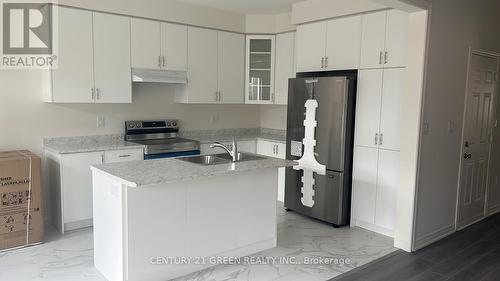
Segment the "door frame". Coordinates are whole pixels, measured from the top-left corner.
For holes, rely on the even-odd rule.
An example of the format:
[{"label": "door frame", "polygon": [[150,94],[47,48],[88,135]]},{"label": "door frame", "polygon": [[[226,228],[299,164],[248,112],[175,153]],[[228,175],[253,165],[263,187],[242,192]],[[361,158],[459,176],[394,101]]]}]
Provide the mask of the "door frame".
[{"label": "door frame", "polygon": [[[466,84],[464,96],[465,100],[464,103],[462,123],[462,128],[460,148],[459,157],[460,157],[456,199],[455,220],[455,231],[463,229],[487,217],[487,205],[489,185],[490,168],[491,164],[492,143],[490,140],[489,147],[488,164],[486,176],[487,180],[485,190],[485,203],[482,217],[474,221],[462,226],[458,227],[459,209],[460,205],[461,183],[463,163],[463,157],[464,149],[463,144],[465,140],[465,133],[467,113],[469,84],[469,78],[471,74],[471,70],[472,56],[475,55],[496,59],[497,61],[497,73],[498,75],[500,64],[500,54],[490,51],[469,47],[468,56],[466,80]],[[497,86],[494,94],[493,95],[493,101],[492,110],[496,113],[496,107],[499,89],[499,82],[497,78]]]}]

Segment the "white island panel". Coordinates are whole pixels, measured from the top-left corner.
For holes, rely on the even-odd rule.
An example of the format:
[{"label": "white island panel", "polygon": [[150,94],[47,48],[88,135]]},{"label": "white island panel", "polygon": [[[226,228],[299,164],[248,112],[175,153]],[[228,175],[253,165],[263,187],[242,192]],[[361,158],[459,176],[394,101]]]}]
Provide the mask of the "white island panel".
[{"label": "white island panel", "polygon": [[[121,280],[140,281],[169,280],[214,265],[209,258],[220,256],[245,256],[276,246],[276,226],[277,168],[254,170],[243,173],[178,182],[146,186],[138,188],[128,186],[114,176],[93,167],[94,185],[95,247],[95,267],[110,281]],[[205,264],[188,264],[180,265],[156,264],[159,258],[171,257],[204,258]]]}]

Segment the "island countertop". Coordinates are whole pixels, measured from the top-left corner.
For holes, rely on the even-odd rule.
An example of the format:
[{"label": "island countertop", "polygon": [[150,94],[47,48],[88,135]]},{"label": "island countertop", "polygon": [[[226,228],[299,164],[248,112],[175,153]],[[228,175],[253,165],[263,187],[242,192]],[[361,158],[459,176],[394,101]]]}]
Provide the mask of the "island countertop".
[{"label": "island countertop", "polygon": [[130,187],[137,187],[177,182],[189,181],[204,178],[237,174],[255,170],[272,168],[289,167],[298,164],[293,161],[267,157],[263,157],[263,159],[247,161],[243,161],[232,163],[232,162],[214,165],[201,165],[173,158],[159,159],[105,164],[92,166],[91,169],[95,171],[102,172],[122,182]]}]

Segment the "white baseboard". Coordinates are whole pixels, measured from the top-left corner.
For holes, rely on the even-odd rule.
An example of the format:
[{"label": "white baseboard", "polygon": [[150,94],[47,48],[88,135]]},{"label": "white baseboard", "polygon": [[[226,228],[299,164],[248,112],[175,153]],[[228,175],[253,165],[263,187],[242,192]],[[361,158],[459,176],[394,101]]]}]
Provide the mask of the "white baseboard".
[{"label": "white baseboard", "polygon": [[394,230],[387,229],[383,227],[379,226],[369,223],[352,219],[351,221],[351,225],[366,229],[367,230],[393,238],[394,238]]},{"label": "white baseboard", "polygon": [[415,251],[433,243],[446,237],[454,233],[455,233],[455,224],[450,224],[452,225],[445,226],[437,230],[423,236],[419,238],[416,238],[415,241],[413,249]]}]

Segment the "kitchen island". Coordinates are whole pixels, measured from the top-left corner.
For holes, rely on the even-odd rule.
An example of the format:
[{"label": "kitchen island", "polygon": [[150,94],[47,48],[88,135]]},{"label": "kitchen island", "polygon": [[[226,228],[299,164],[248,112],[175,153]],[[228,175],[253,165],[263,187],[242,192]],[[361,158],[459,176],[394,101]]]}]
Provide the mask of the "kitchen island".
[{"label": "kitchen island", "polygon": [[167,280],[209,267],[221,262],[223,257],[240,257],[255,253],[276,246],[276,220],[277,178],[278,168],[292,166],[295,162],[265,157],[250,158],[246,161],[237,162],[225,161],[201,164],[177,159],[165,159],[98,165],[92,167],[93,181],[94,223],[94,260],[96,268],[110,281],[121,280]]}]

